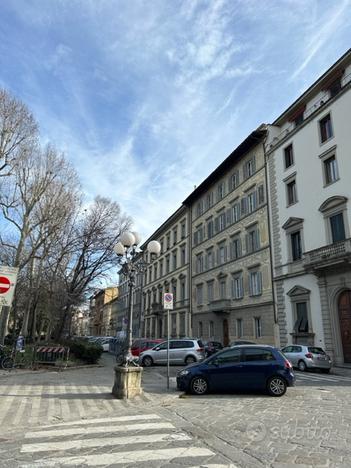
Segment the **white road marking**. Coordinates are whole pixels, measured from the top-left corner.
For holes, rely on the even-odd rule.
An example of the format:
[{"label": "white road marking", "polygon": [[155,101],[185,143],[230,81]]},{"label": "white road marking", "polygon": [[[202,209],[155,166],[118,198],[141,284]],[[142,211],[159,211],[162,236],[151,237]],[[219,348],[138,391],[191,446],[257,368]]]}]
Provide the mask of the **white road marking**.
[{"label": "white road marking", "polygon": [[350,382],[351,380],[347,379],[341,379],[337,376],[322,375],[306,374],[297,374],[297,378],[299,378],[305,380],[323,381],[327,381],[339,383],[342,381],[346,381]]},{"label": "white road marking", "polygon": [[[126,465],[130,463],[142,462],[160,460],[170,460],[178,458],[203,457],[213,456],[216,454],[207,448],[194,447],[178,448],[173,448],[119,452],[104,454],[89,455],[83,456],[57,457],[40,461],[40,467],[54,466],[82,466],[80,465],[95,466],[112,465],[119,464]],[[29,465],[21,465],[25,467]]]},{"label": "white road marking", "polygon": [[183,433],[175,433],[171,434],[165,433],[160,434],[135,435],[127,437],[112,437],[75,440],[59,442],[52,442],[33,444],[27,444],[22,446],[21,451],[23,453],[30,453],[48,451],[61,451],[73,449],[83,449],[87,448],[120,445],[143,443],[149,443],[167,441],[167,442],[178,441],[191,440],[191,437]]},{"label": "white road marking", "polygon": [[160,419],[160,416],[153,414],[145,414],[141,415],[134,415],[126,416],[110,417],[90,419],[86,419],[80,420],[61,423],[56,424],[47,426],[44,426],[44,428],[50,428],[66,426],[84,425],[104,423],[115,422],[123,422],[134,421]]},{"label": "white road marking", "polygon": [[29,424],[37,424],[39,420],[39,416],[41,403],[42,399],[41,397],[42,395],[43,386],[36,387],[36,391],[34,395],[32,395],[32,405],[31,412],[29,420]]},{"label": "white road marking", "polygon": [[[174,427],[171,423],[165,422],[159,422],[157,423],[144,423],[128,425],[112,426],[88,427],[82,428],[84,429],[80,432],[85,435],[92,434],[105,433],[103,434],[118,432],[142,430],[157,429],[174,429]],[[78,428],[68,428],[68,429],[45,431],[39,431],[27,433],[24,438],[58,437],[63,436],[76,435]]]}]

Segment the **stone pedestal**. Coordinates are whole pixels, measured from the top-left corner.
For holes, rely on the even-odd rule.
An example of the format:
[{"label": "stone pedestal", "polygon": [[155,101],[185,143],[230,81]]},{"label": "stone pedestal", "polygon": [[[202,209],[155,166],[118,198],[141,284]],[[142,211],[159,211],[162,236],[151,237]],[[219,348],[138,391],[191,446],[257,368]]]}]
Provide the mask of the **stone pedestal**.
[{"label": "stone pedestal", "polygon": [[112,394],[119,399],[128,399],[142,394],[141,379],[143,368],[134,366],[132,367],[127,367],[115,366],[114,369],[115,374],[114,385],[112,390]]}]

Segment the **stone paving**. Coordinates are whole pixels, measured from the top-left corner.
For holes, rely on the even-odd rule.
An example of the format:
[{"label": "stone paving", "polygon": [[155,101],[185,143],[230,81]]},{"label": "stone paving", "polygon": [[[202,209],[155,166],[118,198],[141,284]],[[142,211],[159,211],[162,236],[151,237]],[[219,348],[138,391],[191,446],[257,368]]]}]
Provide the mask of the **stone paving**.
[{"label": "stone paving", "polygon": [[209,395],[201,397],[185,396],[176,391],[174,377],[178,368],[171,368],[171,390],[167,392],[164,366],[144,370],[143,384],[146,392],[142,397],[128,401],[115,400],[111,394],[113,380],[112,357],[104,356],[105,367],[57,372],[0,374],[0,467],[89,466],[120,466],[145,468],[178,467],[210,467],[214,468],[257,467],[287,468],[294,466],[351,467],[351,376],[311,374],[298,374],[296,388],[290,388],[283,398],[273,398],[262,395]]}]

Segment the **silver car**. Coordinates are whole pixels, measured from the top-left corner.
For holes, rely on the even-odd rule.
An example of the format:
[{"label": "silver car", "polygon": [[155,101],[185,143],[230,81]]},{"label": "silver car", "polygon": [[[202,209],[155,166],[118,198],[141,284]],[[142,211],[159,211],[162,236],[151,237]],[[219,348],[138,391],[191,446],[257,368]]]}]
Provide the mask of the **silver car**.
[{"label": "silver car", "polygon": [[329,373],[330,369],[332,366],[332,362],[329,356],[325,352],[322,348],[318,347],[302,345],[291,345],[286,347],[281,350],[294,367],[296,367],[301,371],[305,371],[308,369],[319,369],[325,373]]},{"label": "silver car", "polygon": [[[203,344],[200,339],[172,339],[170,342],[169,354],[170,364],[189,364],[202,361],[205,357],[205,352]],[[165,341],[141,353],[140,352],[139,361],[144,367],[148,367],[154,364],[167,364],[167,341]]]}]

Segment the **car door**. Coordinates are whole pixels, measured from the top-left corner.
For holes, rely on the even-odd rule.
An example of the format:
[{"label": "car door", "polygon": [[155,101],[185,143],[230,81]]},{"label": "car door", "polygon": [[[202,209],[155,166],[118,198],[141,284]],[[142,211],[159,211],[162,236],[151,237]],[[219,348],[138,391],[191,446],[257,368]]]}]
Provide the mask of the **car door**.
[{"label": "car door", "polygon": [[303,347],[294,345],[295,346],[291,346],[292,350],[290,354],[291,358],[289,359],[293,366],[296,367],[297,367],[299,359],[300,360],[302,352],[302,348]]},{"label": "car door", "polygon": [[237,390],[241,388],[242,373],[241,348],[234,348],[216,354],[207,364],[205,372],[208,378],[211,390],[216,391],[230,391]]},{"label": "car door", "polygon": [[167,342],[162,342],[153,349],[152,356],[154,363],[162,364],[167,362]]},{"label": "car door", "polygon": [[271,375],[274,375],[274,371],[279,369],[279,364],[273,353],[270,349],[256,347],[252,348],[244,348],[243,355],[242,385],[248,390],[256,390],[265,388],[267,380]]},{"label": "car door", "polygon": [[182,359],[182,355],[184,352],[184,340],[174,340],[170,342],[170,362],[174,364],[179,363],[184,363],[184,360]]},{"label": "car door", "polygon": [[281,350],[282,352],[289,361],[294,365],[293,362],[294,357],[293,352],[293,346],[287,346]]}]

